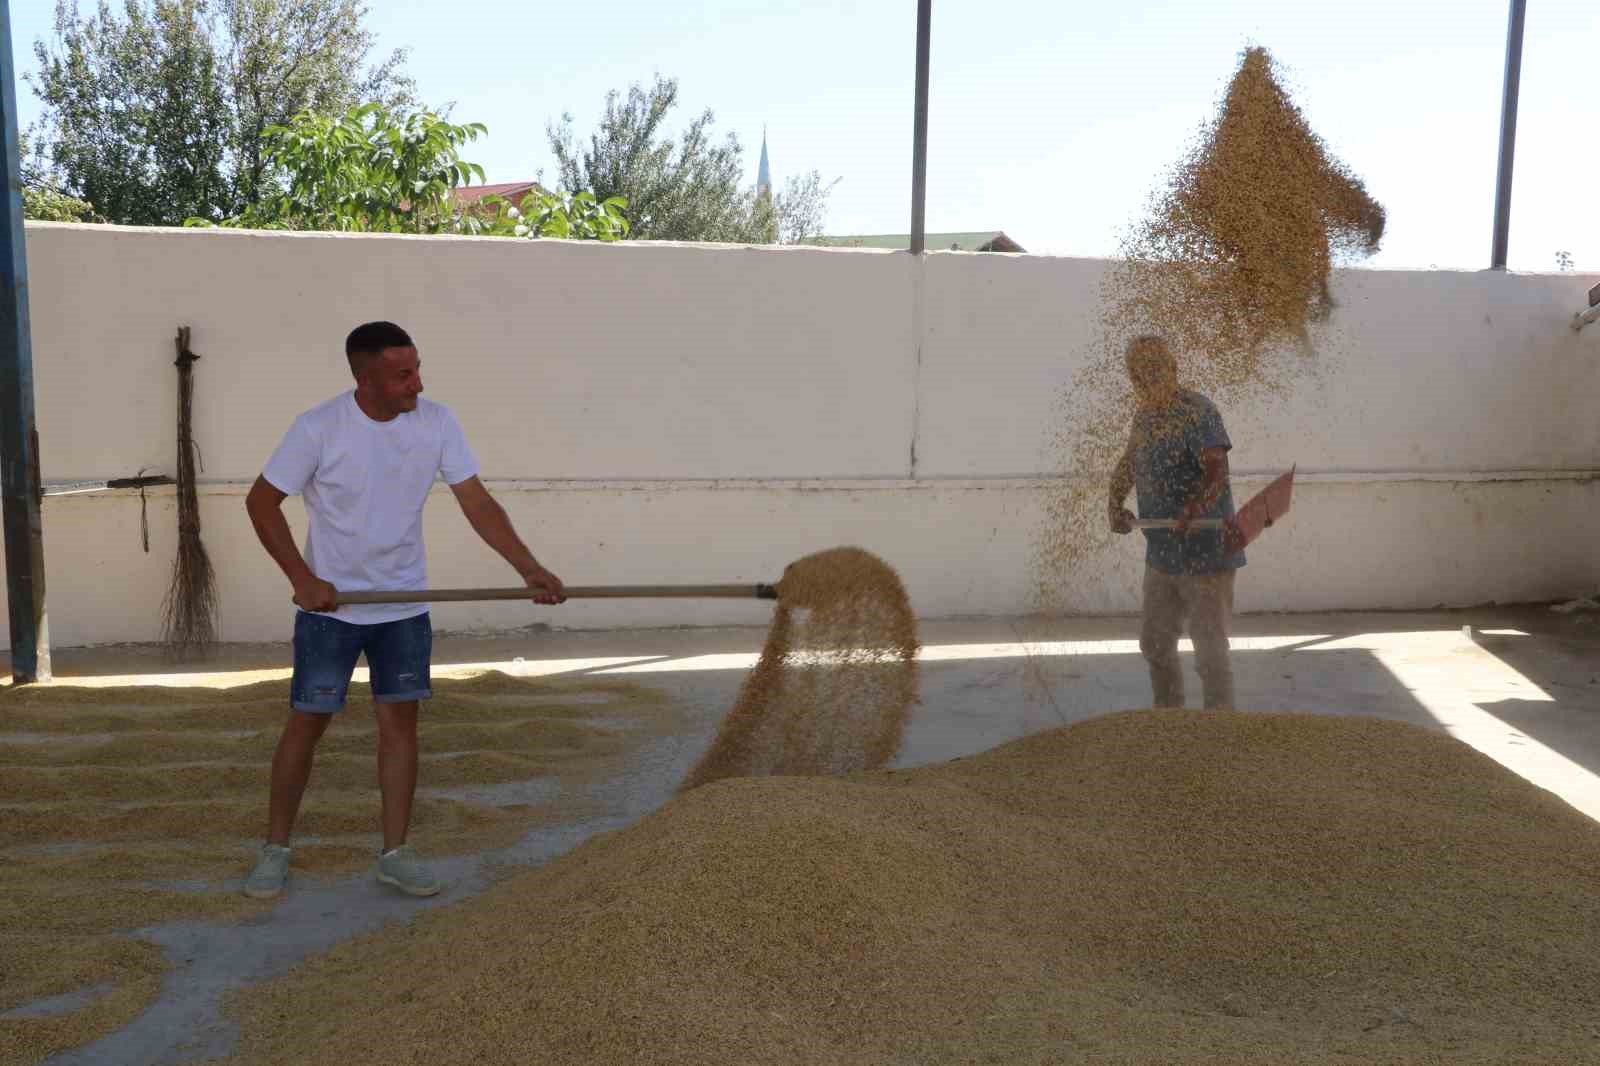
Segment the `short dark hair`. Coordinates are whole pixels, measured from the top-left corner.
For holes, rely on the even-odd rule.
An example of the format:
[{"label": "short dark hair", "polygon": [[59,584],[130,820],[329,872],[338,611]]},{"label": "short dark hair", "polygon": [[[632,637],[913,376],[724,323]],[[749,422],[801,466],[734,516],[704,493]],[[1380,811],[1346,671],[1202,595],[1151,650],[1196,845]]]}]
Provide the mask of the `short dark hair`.
[{"label": "short dark hair", "polygon": [[357,371],[362,363],[390,348],[415,346],[413,340],[403,328],[389,321],[374,321],[358,326],[346,338],[345,351],[353,373]]}]

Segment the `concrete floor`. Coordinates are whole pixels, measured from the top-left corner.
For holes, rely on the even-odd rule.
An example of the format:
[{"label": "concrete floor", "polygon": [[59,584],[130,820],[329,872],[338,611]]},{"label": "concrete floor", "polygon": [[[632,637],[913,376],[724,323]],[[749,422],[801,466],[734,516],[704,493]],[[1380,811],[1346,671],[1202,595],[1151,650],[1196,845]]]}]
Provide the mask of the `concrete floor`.
[{"label": "concrete floor", "polygon": [[[664,803],[728,710],[765,634],[756,628],[585,632],[533,632],[487,638],[442,635],[435,643],[436,671],[491,667],[523,675],[624,676],[666,693],[670,729],[626,758],[574,805],[587,812],[566,824],[535,830],[511,849],[437,864],[451,886],[438,898],[419,902],[381,891],[366,875],[326,887],[295,887],[261,920],[232,926],[183,923],[138,932],[165,947],[175,963],[159,1002],[129,1027],[93,1045],[51,1060],[60,1064],[116,1063],[126,1066],[188,1062],[227,1052],[236,1034],[219,1010],[225,990],[277,976],[311,953],[429,907],[448,905],[486,888],[495,869],[543,862],[606,830],[629,824]],[[1454,612],[1253,616],[1237,620],[1233,655],[1240,708],[1380,716],[1443,729],[1600,821],[1600,613],[1563,614],[1534,607]],[[1147,706],[1149,690],[1132,619],[1022,620],[924,623],[923,702],[914,715],[896,765],[919,765],[981,751],[1021,736],[1113,711]],[[56,677],[90,684],[226,682],[285,675],[286,647],[235,645],[222,650],[203,670],[177,672],[152,648],[124,647],[57,651]],[[1187,656],[1191,706],[1199,702],[1199,685]],[[30,1005],[35,1012],[67,1009],[71,1002]]]}]

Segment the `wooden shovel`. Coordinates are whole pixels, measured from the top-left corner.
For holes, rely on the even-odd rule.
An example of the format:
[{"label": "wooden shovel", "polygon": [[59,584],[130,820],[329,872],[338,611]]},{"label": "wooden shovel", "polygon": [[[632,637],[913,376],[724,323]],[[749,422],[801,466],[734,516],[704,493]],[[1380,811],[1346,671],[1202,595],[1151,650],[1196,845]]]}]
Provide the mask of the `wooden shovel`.
[{"label": "wooden shovel", "polygon": [[[1224,554],[1234,554],[1256,539],[1264,529],[1271,526],[1289,512],[1296,466],[1272,482],[1237,511],[1235,515],[1227,519],[1196,519],[1189,524],[1192,529],[1224,529]],[[1147,519],[1134,522],[1137,529],[1173,529],[1177,523],[1175,519]]]},{"label": "wooden shovel", "polygon": [[[715,585],[568,586],[562,591],[567,599],[614,598],[750,598],[772,600],[778,599],[775,585],[758,583]],[[541,590],[530,587],[335,592],[337,605],[433,602],[455,602],[513,600],[532,600]]]}]

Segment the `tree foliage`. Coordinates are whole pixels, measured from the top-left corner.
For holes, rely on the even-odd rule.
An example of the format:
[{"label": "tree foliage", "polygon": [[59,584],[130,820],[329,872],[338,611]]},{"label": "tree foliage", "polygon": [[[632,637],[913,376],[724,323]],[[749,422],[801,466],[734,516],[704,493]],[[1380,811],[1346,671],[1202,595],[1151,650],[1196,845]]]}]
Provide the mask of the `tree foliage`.
[{"label": "tree foliage", "polygon": [[789,177],[786,181],[784,191],[777,196],[773,208],[777,229],[776,240],[784,244],[799,244],[812,242],[823,236],[826,218],[827,203],[832,187],[842,179],[837,178],[825,184],[820,173],[814,170],[808,173]]},{"label": "tree foliage", "polygon": [[378,104],[364,104],[337,116],[304,111],[284,126],[269,127],[263,134],[264,171],[278,191],[244,213],[241,223],[254,226],[273,225],[291,229],[433,233],[449,231],[454,214],[451,190],[485,176],[481,166],[461,160],[459,149],[487,131],[482,124],[455,125],[428,111],[396,113]]},{"label": "tree foliage", "polygon": [[666,120],[678,101],[678,80],[658,76],[649,88],[634,83],[624,94],[614,90],[607,94],[604,114],[596,130],[583,143],[577,138],[571,113],[546,128],[561,187],[564,191],[591,190],[600,201],[617,196],[628,202],[633,239],[753,243],[796,242],[821,232],[829,189],[818,173],[790,179],[783,194],[771,200],[743,183],[743,149],[734,133],[718,139],[713,132],[714,113],[705,110],[676,136],[667,131]]},{"label": "tree foliage", "polygon": [[24,185],[21,192],[24,217],[31,220],[65,222],[80,222],[95,221],[93,207],[89,203],[67,195],[53,188]]},{"label": "tree foliage", "polygon": [[[493,196],[480,205],[464,205],[453,193],[485,175],[482,166],[462,159],[461,149],[487,132],[482,123],[454,124],[432,112],[392,110],[380,104],[364,104],[336,116],[304,111],[285,125],[264,130],[263,176],[275,192],[224,225],[254,228],[363,232],[496,235],[615,240],[627,235],[620,197],[598,202],[593,193],[563,194],[533,192],[518,206]],[[208,226],[209,219],[189,218],[188,225]]]},{"label": "tree foliage", "polygon": [[120,12],[102,0],[92,14],[80,16],[76,0],[57,0],[54,40],[34,44],[39,71],[28,79],[45,110],[35,130],[54,183],[63,191],[90,202],[110,221],[133,224],[173,224],[190,217],[217,219],[236,215],[278,193],[267,172],[265,132],[307,109],[338,113],[364,100],[403,104],[412,100],[414,86],[403,72],[403,51],[372,67],[366,64],[375,39],[364,23],[368,10],[361,0],[122,0]]},{"label": "tree foliage", "polygon": [[42,175],[31,154],[28,139],[25,133],[19,133],[19,153],[22,203],[24,218],[32,220],[66,222],[85,222],[104,221],[96,216],[92,204],[69,195],[54,186]]},{"label": "tree foliage", "polygon": [[518,205],[499,197],[488,197],[485,202],[496,213],[485,220],[479,221],[475,230],[470,222],[460,226],[461,231],[515,237],[598,240],[611,242],[624,239],[630,234],[630,223],[623,213],[627,203],[622,197],[610,197],[601,202],[591,191],[570,193],[539,190],[528,193]]}]

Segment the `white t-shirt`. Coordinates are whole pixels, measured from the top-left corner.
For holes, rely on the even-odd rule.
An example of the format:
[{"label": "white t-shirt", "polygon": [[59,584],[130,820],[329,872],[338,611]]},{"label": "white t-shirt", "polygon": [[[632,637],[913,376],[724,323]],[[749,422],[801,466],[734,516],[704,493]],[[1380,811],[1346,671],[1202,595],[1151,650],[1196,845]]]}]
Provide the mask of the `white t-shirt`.
[{"label": "white t-shirt", "polygon": [[[453,486],[479,473],[457,418],[444,406],[419,397],[416,409],[386,422],[373,421],[360,408],[350,391],[299,415],[262,471],[265,479],[287,495],[303,494],[310,525],[304,555],[313,573],[343,592],[427,588],[427,571],[421,519],[425,500],[437,477]],[[355,624],[375,624],[413,617],[429,610],[425,603],[343,605],[331,616]]]}]

